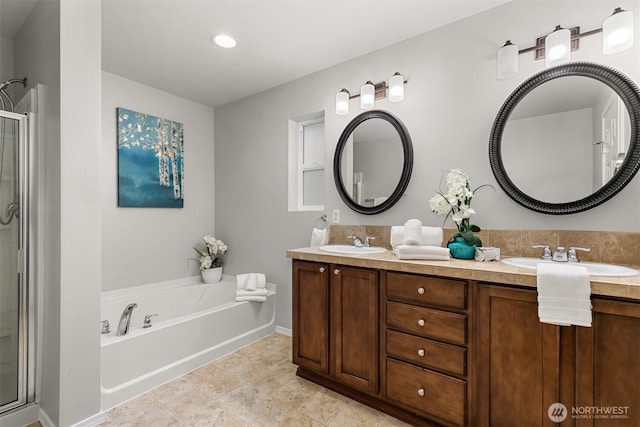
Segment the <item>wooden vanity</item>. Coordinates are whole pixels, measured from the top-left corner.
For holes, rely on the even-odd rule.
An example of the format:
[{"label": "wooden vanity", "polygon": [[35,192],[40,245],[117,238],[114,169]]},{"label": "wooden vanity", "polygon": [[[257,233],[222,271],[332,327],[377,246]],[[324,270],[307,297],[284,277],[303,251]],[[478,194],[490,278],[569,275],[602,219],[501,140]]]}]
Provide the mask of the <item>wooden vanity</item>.
[{"label": "wooden vanity", "polygon": [[293,362],[298,365],[298,375],[415,425],[422,426],[557,426],[547,414],[550,404],[563,403],[568,413],[561,426],[640,426],[640,276],[621,278],[592,277],[593,327],[562,327],[538,322],[535,272],[508,266],[498,262],[480,263],[473,261],[400,261],[390,252],[366,255],[328,254],[313,247],[287,251],[293,262]]}]

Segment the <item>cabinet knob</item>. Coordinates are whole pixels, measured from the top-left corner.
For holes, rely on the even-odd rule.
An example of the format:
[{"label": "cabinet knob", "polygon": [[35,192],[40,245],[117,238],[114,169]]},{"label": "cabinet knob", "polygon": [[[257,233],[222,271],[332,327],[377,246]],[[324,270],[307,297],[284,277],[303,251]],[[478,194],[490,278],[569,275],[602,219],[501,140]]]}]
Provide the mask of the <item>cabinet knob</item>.
[{"label": "cabinet knob", "polygon": [[425,293],[425,289],[422,287],[421,287],[417,289],[418,293],[419,294],[421,295]]},{"label": "cabinet knob", "polygon": [[425,395],[425,390],[422,388],[421,387],[418,391],[418,395],[421,397],[424,397]]},{"label": "cabinet knob", "polygon": [[334,275],[338,275],[340,272],[340,270],[338,269],[334,269]]},{"label": "cabinet knob", "polygon": [[419,349],[417,352],[417,354],[421,357],[423,357],[425,354],[425,350],[423,349]]},{"label": "cabinet knob", "polygon": [[417,323],[418,323],[418,325],[422,327],[423,325],[424,327],[425,323],[424,319],[419,319]]},{"label": "cabinet knob", "polygon": [[326,270],[325,269],[324,267],[320,267],[319,270],[320,273],[322,273]]}]

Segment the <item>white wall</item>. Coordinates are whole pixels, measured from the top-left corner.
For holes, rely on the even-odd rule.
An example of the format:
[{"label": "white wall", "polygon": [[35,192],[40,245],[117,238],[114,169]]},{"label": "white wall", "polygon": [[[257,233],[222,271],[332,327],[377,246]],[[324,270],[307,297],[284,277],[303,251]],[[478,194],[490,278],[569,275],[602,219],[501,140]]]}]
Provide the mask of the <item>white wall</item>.
[{"label": "white wall", "polygon": [[[413,174],[405,196],[392,209],[379,215],[367,216],[350,211],[335,190],[332,173],[326,173],[325,208],[330,217],[333,209],[341,209],[342,224],[400,225],[410,218],[420,218],[424,224],[440,226],[443,219],[429,212],[428,201],[437,189],[443,170],[459,167],[470,174],[473,186],[492,184],[497,190],[483,189],[474,200],[474,207],[478,213],[474,222],[485,229],[566,229],[640,231],[640,179],[636,178],[625,190],[603,205],[583,213],[565,216],[548,216],[528,211],[509,199],[499,188],[491,171],[488,156],[488,141],[494,119],[505,98],[530,75],[544,69],[544,63],[534,61],[532,53],[521,55],[519,76],[510,80],[496,80],[496,51],[508,38],[523,48],[534,45],[537,37],[549,32],[560,22],[567,27],[578,25],[585,30],[598,29],[616,6],[634,10],[637,29],[640,12],[637,2],[624,1],[613,5],[609,1],[587,2],[518,2],[508,4],[341,64],[243,100],[216,109],[216,231],[232,248],[225,265],[229,274],[252,270],[266,272],[270,280],[280,285],[278,297],[278,325],[291,327],[291,263],[285,256],[286,249],[307,246],[313,222],[321,213],[287,213],[287,119],[325,109],[326,141],[325,165],[330,165],[341,130],[361,111],[354,100],[349,116],[334,115],[334,94],[343,87],[354,91],[366,80],[383,81],[398,70],[408,79],[405,100],[399,103],[378,102],[377,108],[389,110],[403,121],[412,137],[415,157]],[[573,59],[602,62],[621,70],[638,83],[640,79],[638,48],[616,55],[604,56],[601,52],[601,35],[582,38],[580,51],[574,53]],[[635,43],[640,47],[640,34],[638,30]]]},{"label": "white wall", "polygon": [[[105,291],[175,279],[198,274],[198,264],[187,260],[195,256],[193,245],[201,245],[203,236],[214,232],[213,109],[107,72],[102,72],[102,119],[101,166],[102,258],[102,290]],[[117,203],[117,167],[116,110],[117,106],[184,123],[184,205],[183,209],[135,208],[118,208]]]}]

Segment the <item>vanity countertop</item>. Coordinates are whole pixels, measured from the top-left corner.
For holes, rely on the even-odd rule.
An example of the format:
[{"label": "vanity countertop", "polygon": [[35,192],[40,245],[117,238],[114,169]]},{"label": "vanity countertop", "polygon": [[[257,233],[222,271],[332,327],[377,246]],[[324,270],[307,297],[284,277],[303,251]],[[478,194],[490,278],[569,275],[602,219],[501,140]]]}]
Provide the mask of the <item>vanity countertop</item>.
[{"label": "vanity countertop", "polygon": [[[323,262],[376,269],[441,276],[496,283],[500,283],[525,287],[536,288],[536,272],[532,270],[514,267],[498,262],[477,262],[473,260],[428,261],[410,260],[400,260],[389,250],[381,253],[365,254],[335,254],[321,251],[316,247],[307,247],[286,251],[287,257],[300,260]],[[631,299],[640,301],[640,275],[628,277],[613,277],[591,276],[591,294],[620,298]]]}]

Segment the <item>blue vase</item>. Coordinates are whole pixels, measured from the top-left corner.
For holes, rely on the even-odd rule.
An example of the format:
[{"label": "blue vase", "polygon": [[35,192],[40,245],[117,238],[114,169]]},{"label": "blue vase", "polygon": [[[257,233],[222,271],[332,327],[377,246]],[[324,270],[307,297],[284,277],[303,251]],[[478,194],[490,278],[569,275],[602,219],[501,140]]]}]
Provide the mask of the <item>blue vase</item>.
[{"label": "blue vase", "polygon": [[460,259],[474,259],[475,255],[476,245],[468,245],[465,240],[461,237],[455,237],[453,242],[448,243],[447,247],[450,249],[450,253],[453,258]]}]

